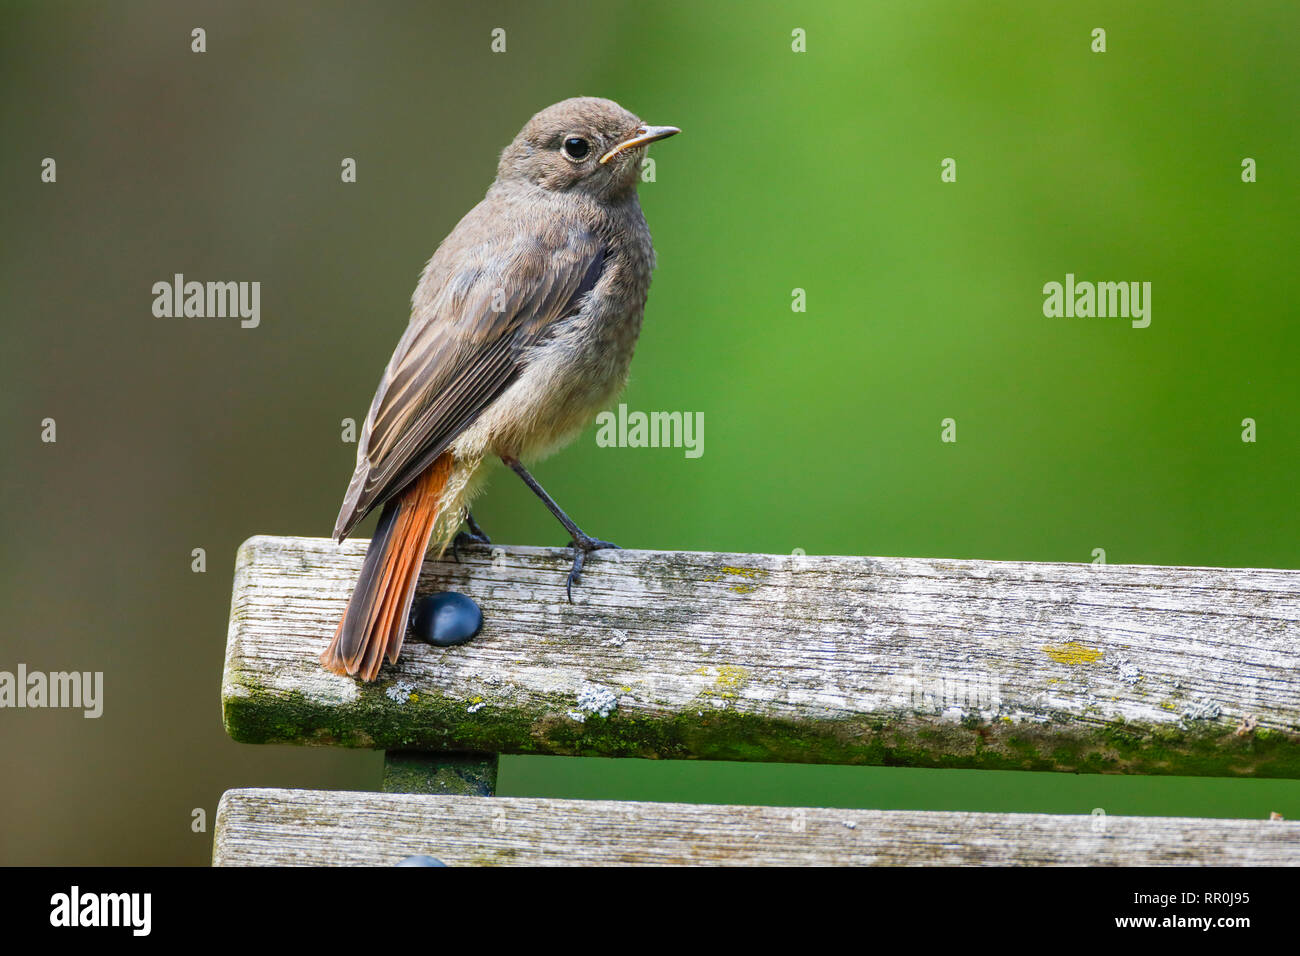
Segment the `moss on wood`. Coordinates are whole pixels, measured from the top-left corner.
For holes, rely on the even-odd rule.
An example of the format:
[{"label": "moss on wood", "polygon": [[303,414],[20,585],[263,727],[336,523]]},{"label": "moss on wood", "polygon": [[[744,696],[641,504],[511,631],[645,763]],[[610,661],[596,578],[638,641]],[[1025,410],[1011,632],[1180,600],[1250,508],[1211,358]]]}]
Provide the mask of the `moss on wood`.
[{"label": "moss on wood", "polygon": [[473,754],[432,754],[409,751],[391,751],[386,754],[382,791],[393,793],[413,793],[470,796],[491,796],[495,794],[498,768],[497,755]]},{"label": "moss on wood", "polygon": [[910,717],[864,715],[840,720],[797,720],[770,718],[704,704],[676,712],[653,713],[615,711],[607,718],[591,715],[580,721],[571,716],[573,700],[562,695],[534,696],[522,707],[488,704],[470,713],[465,700],[452,699],[427,690],[400,704],[388,698],[382,686],[364,685],[353,702],[319,701],[295,691],[281,692],[243,683],[224,700],[225,727],[234,740],[249,743],[293,743],[426,751],[755,761],[1081,772],[1275,777],[1300,778],[1300,735],[1276,732],[1239,735],[1212,721],[1153,726],[1115,721],[1022,722],[973,718],[957,723],[919,715]]}]

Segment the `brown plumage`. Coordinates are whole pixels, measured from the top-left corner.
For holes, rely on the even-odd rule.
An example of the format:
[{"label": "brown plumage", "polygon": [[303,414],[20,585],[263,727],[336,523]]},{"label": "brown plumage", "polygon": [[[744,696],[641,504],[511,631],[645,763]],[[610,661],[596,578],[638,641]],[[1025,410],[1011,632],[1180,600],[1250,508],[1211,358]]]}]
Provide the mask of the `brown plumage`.
[{"label": "brown plumage", "polygon": [[357,586],[329,647],[321,656],[322,664],[337,673],[355,674],[365,681],[375,680],[385,658],[395,664],[402,645],[416,581],[437,518],[440,501],[453,468],[452,454],[444,452],[396,499],[387,502],[365,558]]},{"label": "brown plumage", "polygon": [[571,534],[576,554],[569,587],[578,580],[586,553],[613,545],[583,534],[528,474],[521,461],[538,458],[570,441],[623,387],[639,330],[655,255],[635,189],[645,146],[678,131],[670,127],[648,127],[613,101],[580,97],[556,104],[533,117],[502,155],[496,180],[483,200],[463,218],[429,261],[413,296],[411,320],[382,377],[359,440],[357,465],[334,530],[339,541],[374,507],[385,506],[347,610],[321,663],[333,672],[374,680],[384,660],[397,661],[423,556],[432,539],[442,549],[454,535],[482,478],[484,461],[499,457],[524,478]]}]

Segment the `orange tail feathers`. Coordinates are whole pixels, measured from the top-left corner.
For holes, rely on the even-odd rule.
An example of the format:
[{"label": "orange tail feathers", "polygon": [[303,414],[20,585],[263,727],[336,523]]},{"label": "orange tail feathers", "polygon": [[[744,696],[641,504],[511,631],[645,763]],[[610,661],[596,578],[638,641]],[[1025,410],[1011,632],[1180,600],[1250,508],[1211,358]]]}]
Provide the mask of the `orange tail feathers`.
[{"label": "orange tail feathers", "polygon": [[391,664],[397,661],[404,639],[415,586],[438,514],[440,501],[453,469],[453,457],[449,451],[438,457],[410,486],[384,506],[351,598],[331,644],[319,657],[323,667],[337,674],[358,676],[362,681],[374,681],[386,656]]}]

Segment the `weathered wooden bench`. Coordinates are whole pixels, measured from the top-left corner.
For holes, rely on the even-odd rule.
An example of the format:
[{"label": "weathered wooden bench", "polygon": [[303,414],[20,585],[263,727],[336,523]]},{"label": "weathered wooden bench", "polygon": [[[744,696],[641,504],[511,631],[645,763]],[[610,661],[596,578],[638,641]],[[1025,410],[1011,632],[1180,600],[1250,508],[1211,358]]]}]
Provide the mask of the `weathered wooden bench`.
[{"label": "weathered wooden bench", "polygon": [[442,649],[408,640],[399,663],[370,686],[323,671],[316,657],[331,637],[359,569],[366,542],[255,536],[238,552],[222,698],[226,729],[236,741],[373,747],[388,750],[383,794],[241,789],[223,795],[213,856],[216,864],[390,864],[419,852],[449,863],[1300,863],[1300,822],[701,806],[635,802],[494,798],[497,754],[548,754],[1161,774],[1300,777],[1300,571],[635,551],[601,552],[569,604],[564,595],[564,551],[538,548],[473,548],[459,561],[425,561],[418,594],[453,589],[473,596],[484,609],[485,627],[469,644]]}]

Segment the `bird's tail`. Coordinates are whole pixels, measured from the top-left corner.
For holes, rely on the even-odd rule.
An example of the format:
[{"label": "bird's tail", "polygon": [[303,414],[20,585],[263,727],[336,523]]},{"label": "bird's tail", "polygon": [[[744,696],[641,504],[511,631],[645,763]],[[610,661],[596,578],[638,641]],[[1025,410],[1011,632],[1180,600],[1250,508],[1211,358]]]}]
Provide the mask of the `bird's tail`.
[{"label": "bird's tail", "polygon": [[325,668],[337,674],[358,676],[365,681],[375,680],[386,655],[390,663],[396,662],[403,643],[415,586],[439,511],[439,505],[453,468],[453,454],[445,452],[399,495],[385,505],[366,554],[359,579],[332,642],[319,659]]}]

